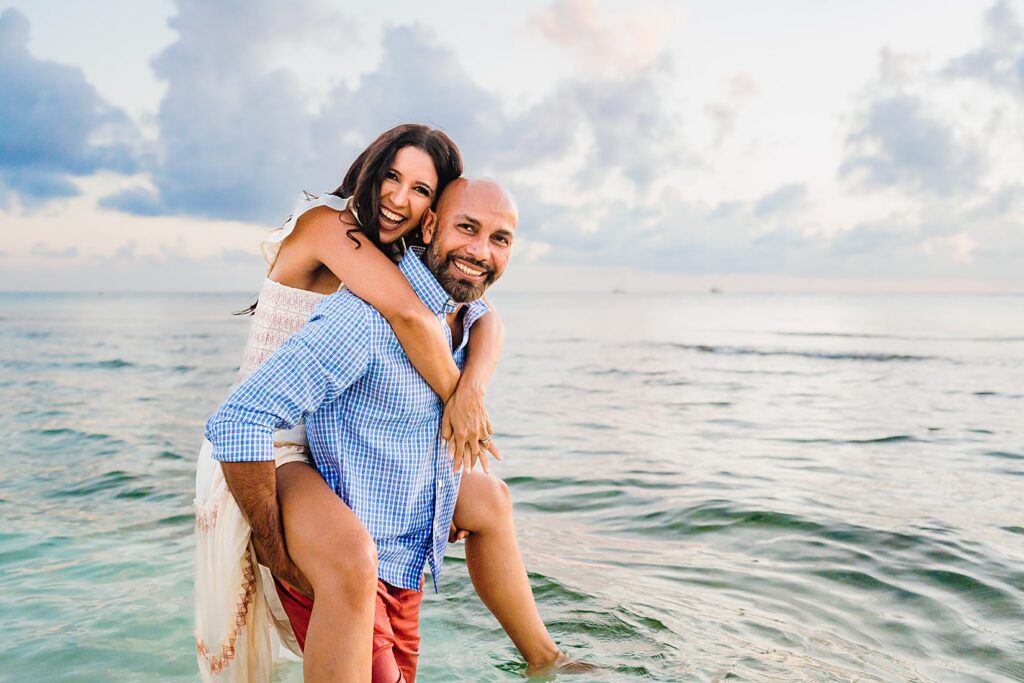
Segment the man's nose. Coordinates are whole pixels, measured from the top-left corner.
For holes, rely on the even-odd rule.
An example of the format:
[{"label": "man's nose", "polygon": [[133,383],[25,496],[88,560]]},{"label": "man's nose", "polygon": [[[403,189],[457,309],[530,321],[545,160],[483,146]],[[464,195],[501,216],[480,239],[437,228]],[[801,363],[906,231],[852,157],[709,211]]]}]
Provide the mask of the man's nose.
[{"label": "man's nose", "polygon": [[488,237],[482,233],[478,233],[467,245],[467,253],[474,258],[480,261],[487,261],[490,256],[490,242]]}]

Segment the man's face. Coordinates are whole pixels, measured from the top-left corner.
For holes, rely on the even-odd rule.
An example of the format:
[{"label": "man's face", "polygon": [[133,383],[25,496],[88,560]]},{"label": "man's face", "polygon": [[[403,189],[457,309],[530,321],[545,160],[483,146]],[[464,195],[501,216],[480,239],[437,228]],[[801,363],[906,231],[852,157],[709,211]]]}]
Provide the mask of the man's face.
[{"label": "man's face", "polygon": [[516,209],[508,195],[496,184],[490,181],[459,179],[451,184],[442,196],[436,216],[425,217],[423,228],[423,240],[427,242],[426,265],[453,300],[464,303],[480,298],[488,287],[503,274],[510,255],[517,220]]}]

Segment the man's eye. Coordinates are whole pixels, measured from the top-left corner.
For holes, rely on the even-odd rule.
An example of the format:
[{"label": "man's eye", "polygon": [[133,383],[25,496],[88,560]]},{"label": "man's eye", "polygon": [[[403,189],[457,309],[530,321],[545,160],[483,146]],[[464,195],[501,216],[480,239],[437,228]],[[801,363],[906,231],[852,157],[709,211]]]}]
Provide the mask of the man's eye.
[{"label": "man's eye", "polygon": [[461,223],[458,227],[468,232],[473,232],[475,228],[471,225],[466,223]]},{"label": "man's eye", "polygon": [[492,239],[500,244],[504,245],[508,245],[509,241],[507,237],[503,236],[496,236]]}]

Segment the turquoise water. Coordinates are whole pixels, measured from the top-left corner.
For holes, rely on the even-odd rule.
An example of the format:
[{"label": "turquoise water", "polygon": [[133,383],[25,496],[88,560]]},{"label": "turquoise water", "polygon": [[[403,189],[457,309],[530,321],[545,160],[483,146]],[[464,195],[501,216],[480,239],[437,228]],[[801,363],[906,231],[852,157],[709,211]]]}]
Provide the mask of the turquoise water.
[{"label": "turquoise water", "polygon": [[[565,680],[624,681],[1021,681],[1024,673],[1024,298],[971,296],[503,295],[495,296],[509,329],[506,352],[488,400],[506,462],[498,467],[517,500],[517,525],[542,612],[561,646],[606,668],[602,673]],[[0,295],[0,426],[3,476],[0,480],[0,679],[15,681],[194,681],[190,602],[193,469],[202,424],[234,378],[247,323],[226,313],[247,304],[245,296]],[[522,668],[513,648],[472,592],[459,547],[451,548],[441,595],[428,595],[423,609],[422,681],[517,681]],[[281,666],[279,680],[301,681],[298,665]]]}]

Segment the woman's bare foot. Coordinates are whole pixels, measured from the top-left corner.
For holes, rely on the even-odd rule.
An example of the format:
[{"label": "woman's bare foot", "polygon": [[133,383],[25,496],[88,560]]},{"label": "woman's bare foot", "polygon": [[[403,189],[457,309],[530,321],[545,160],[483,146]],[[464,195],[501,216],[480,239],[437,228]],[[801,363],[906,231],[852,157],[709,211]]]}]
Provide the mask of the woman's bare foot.
[{"label": "woman's bare foot", "polygon": [[557,657],[549,662],[535,663],[528,665],[525,674],[528,678],[549,678],[559,674],[576,674],[592,672],[598,670],[598,666],[582,660],[573,658],[563,651],[559,651]]}]

